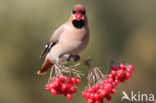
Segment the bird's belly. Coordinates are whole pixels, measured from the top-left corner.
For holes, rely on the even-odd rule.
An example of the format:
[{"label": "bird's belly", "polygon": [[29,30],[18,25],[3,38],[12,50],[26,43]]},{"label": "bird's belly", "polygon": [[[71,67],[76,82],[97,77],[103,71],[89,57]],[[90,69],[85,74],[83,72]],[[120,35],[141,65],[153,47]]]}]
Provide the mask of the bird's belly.
[{"label": "bird's belly", "polygon": [[68,47],[67,46],[68,50],[67,53],[71,54],[72,55],[77,55],[83,51],[87,46],[88,44],[88,40],[84,39],[86,40],[79,40],[81,41],[77,40],[76,42],[76,40],[73,42],[69,42],[67,43]]},{"label": "bird's belly", "polygon": [[[65,34],[62,34],[59,41],[60,45],[62,45],[62,51],[60,55],[67,54],[76,55],[83,51],[86,47],[88,45],[89,37],[89,33],[80,33],[82,32],[78,33],[73,33],[73,35],[67,35],[68,34],[70,33],[68,32],[67,31],[65,36]],[[78,35],[80,36],[77,36]]]},{"label": "bird's belly", "polygon": [[88,42],[86,41],[82,42],[82,41],[78,43],[73,44],[75,43],[72,44],[72,45],[68,52],[69,52],[69,54],[73,55],[77,55],[78,54],[84,50],[88,44]]}]

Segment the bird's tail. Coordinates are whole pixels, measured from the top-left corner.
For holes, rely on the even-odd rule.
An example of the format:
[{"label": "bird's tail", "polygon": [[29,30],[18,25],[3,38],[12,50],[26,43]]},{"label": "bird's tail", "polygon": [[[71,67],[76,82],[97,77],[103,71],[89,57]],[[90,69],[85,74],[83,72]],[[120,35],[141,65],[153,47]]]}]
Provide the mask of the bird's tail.
[{"label": "bird's tail", "polygon": [[48,69],[54,65],[55,64],[51,63],[51,61],[47,58],[46,60],[40,69],[37,73],[39,75],[44,75]]}]

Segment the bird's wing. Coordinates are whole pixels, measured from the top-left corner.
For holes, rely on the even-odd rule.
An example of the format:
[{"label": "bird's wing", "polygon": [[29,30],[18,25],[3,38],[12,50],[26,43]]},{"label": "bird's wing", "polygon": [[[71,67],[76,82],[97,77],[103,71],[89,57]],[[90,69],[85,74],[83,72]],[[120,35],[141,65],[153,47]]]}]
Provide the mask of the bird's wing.
[{"label": "bird's wing", "polygon": [[52,42],[57,42],[59,39],[61,35],[64,30],[64,26],[65,24],[61,26],[57,29],[55,31],[52,35],[49,41]]},{"label": "bird's wing", "polygon": [[59,27],[52,35],[49,41],[45,46],[45,48],[40,57],[40,59],[47,53],[48,53],[53,46],[56,45],[59,40],[59,38],[62,33],[64,29],[64,25],[63,25]]},{"label": "bird's wing", "polygon": [[40,58],[41,60],[43,56],[50,51],[50,49],[58,42],[48,42],[45,46],[45,48],[40,56]]}]

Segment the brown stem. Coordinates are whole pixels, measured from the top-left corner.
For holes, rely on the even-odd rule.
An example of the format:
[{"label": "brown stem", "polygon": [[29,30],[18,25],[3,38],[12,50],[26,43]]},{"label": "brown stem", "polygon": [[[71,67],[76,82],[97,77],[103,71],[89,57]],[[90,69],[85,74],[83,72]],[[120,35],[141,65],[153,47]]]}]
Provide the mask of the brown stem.
[{"label": "brown stem", "polygon": [[85,60],[81,58],[80,59],[84,64],[85,65],[90,69],[91,69],[91,59],[90,58]]},{"label": "brown stem", "polygon": [[80,63],[74,64],[76,65],[69,66],[65,66],[62,64],[60,64],[64,62],[62,61],[66,61],[66,58],[61,58],[59,59],[58,59],[56,63],[52,66],[49,79],[48,82],[50,82],[51,78],[54,77],[58,77],[63,74],[66,73],[64,74],[68,74],[74,76],[78,78],[81,78],[81,76],[85,75],[81,73],[82,72],[75,69],[80,65]]},{"label": "brown stem", "polygon": [[100,67],[96,67],[92,68],[91,65],[91,59],[89,59],[85,60],[81,58],[81,60],[84,64],[85,65],[87,66],[89,70],[87,78],[88,82],[88,86],[90,87],[92,83],[93,84],[97,83],[101,84],[104,78],[106,78],[105,74],[104,76],[103,73],[101,71],[102,68]]}]

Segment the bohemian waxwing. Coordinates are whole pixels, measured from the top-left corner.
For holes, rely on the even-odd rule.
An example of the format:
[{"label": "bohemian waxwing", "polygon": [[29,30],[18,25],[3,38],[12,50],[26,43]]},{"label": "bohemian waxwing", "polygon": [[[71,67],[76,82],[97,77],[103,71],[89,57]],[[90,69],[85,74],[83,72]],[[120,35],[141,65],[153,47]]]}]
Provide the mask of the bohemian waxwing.
[{"label": "bohemian waxwing", "polygon": [[75,5],[69,18],[67,22],[62,25],[54,32],[49,41],[45,47],[45,49],[41,56],[41,58],[47,53],[45,60],[41,68],[38,72],[38,74],[41,74],[47,71],[61,56],[66,55],[67,55],[67,59],[69,59],[69,57],[74,57],[76,62],[79,58],[79,56],[78,54],[84,50],[87,46],[89,41],[89,35],[90,35],[88,26],[88,22],[85,8],[81,5],[77,4],[79,5]]}]

